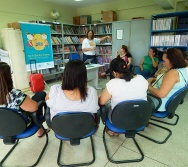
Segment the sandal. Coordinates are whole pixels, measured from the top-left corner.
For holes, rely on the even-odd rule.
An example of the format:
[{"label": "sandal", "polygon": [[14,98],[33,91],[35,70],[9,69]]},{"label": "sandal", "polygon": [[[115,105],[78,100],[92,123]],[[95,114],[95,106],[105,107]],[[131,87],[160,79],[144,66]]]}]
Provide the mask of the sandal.
[{"label": "sandal", "polygon": [[107,128],[106,129],[106,133],[110,136],[118,136],[120,135],[111,131]]},{"label": "sandal", "polygon": [[[39,138],[43,137],[45,134],[44,130],[43,133],[39,136],[37,137]],[[50,130],[51,129],[45,129],[45,130],[47,134]]]}]

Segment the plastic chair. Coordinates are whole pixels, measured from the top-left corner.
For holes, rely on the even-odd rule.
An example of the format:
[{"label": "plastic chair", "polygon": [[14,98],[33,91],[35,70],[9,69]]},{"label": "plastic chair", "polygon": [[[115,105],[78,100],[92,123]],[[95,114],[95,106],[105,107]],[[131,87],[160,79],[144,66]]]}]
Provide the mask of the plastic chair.
[{"label": "plastic chair", "polygon": [[[143,131],[150,118],[152,114],[152,108],[150,103],[146,101],[142,100],[135,100],[131,101],[126,101],[122,102],[115,106],[112,112],[111,118],[112,122],[111,123],[108,117],[107,118],[107,113],[106,109],[103,108],[105,107],[101,107],[101,115],[103,122],[105,125],[103,132],[103,141],[108,160],[113,163],[125,163],[138,162],[143,160],[144,159],[144,155],[141,149],[136,141],[135,136],[139,131]],[[107,128],[113,132],[120,134],[125,134],[126,139],[127,138],[132,138],[138,150],[141,155],[141,159],[118,160],[113,160],[110,156],[109,151],[107,147],[105,136],[105,132],[106,128]]]},{"label": "plastic chair", "polygon": [[[40,127],[42,127],[45,133],[46,137],[46,141],[44,146],[36,162],[32,165],[30,166],[36,166],[39,162],[48,144],[48,135],[45,130],[42,124],[43,120],[44,122],[44,117],[36,118],[38,117],[36,112],[31,113],[32,119],[31,124],[28,126],[27,127],[28,120],[26,116],[21,112],[17,110],[13,109],[5,108],[0,108],[0,139],[3,139],[4,144],[8,145],[13,144],[15,144],[14,145],[0,162],[0,166],[3,166],[4,161],[6,160],[19,143],[19,139],[24,139],[29,137],[33,135],[37,132]],[[46,103],[44,102],[40,102],[39,105],[39,107],[46,106]],[[24,157],[19,157],[22,158]]]},{"label": "plastic chair", "polygon": [[[92,136],[96,131],[98,129],[98,125],[100,120],[99,110],[96,119],[91,113],[81,112],[62,112],[55,115],[51,121],[50,114],[50,110],[48,107],[46,114],[46,120],[47,124],[55,133],[56,139],[57,137],[60,141],[59,151],[58,153],[57,164],[60,166],[87,166],[91,164],[95,161],[95,154],[94,145],[93,141]],[[70,141],[71,146],[79,145],[81,139],[88,138],[86,137],[90,137],[93,158],[90,162],[86,162],[77,164],[70,164],[66,165],[61,163],[60,160],[63,142],[61,141]]]},{"label": "plastic chair", "polygon": [[169,99],[165,105],[166,111],[162,112],[157,111],[157,110],[159,107],[161,103],[161,99],[157,97],[153,96],[154,97],[159,101],[159,105],[156,110],[153,114],[153,117],[160,118],[167,118],[171,119],[175,116],[176,118],[174,123],[171,123],[167,122],[152,118],[150,119],[161,123],[162,123],[170,125],[175,125],[177,124],[179,120],[179,116],[176,114],[175,113],[175,112],[178,107],[181,102],[182,104],[182,101],[186,95],[188,91],[188,87],[186,86],[182,88],[173,94]]},{"label": "plastic chair", "polygon": [[[157,105],[154,107],[155,109],[152,115],[153,117],[160,118],[167,118],[171,119],[175,116],[176,118],[174,123],[171,123],[152,118],[150,119],[161,123],[162,123],[170,125],[176,125],[178,123],[179,117],[175,112],[177,108],[184,98],[188,91],[188,88],[186,87],[184,87],[173,94],[167,102],[165,106],[166,107],[166,111],[162,112],[157,111],[161,104],[161,99],[151,94],[148,94],[149,98],[155,100],[155,104],[157,101]],[[162,141],[158,141],[149,137],[144,135],[144,134],[139,133],[138,135],[139,135],[147,139],[156,143],[161,144],[165,143],[169,138],[171,136],[172,132],[171,130],[162,126],[154,124],[156,125],[154,126],[156,126],[169,132],[168,133],[167,137]],[[153,124],[154,123],[149,122],[149,124]]]},{"label": "plastic chair", "polygon": [[70,54],[69,59],[70,60],[76,60],[76,59],[80,60],[80,56],[76,53],[72,54]]}]

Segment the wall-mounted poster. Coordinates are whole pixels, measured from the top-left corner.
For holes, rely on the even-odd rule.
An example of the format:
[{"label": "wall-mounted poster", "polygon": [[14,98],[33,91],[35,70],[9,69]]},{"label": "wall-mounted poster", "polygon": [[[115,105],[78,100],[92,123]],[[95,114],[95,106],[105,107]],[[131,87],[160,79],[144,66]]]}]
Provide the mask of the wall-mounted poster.
[{"label": "wall-mounted poster", "polygon": [[122,29],[118,29],[116,32],[116,39],[118,40],[122,40],[123,38],[123,30]]},{"label": "wall-mounted poster", "polygon": [[[49,68],[53,68],[54,66],[53,54],[52,49],[51,38],[50,29],[50,25],[39,24],[33,23],[20,23],[22,34],[23,41],[24,45],[25,59],[26,63],[26,67],[27,71],[31,71],[30,66],[30,60],[36,60],[37,71],[38,70]],[[35,70],[35,66],[36,65],[32,64],[32,69]]]}]

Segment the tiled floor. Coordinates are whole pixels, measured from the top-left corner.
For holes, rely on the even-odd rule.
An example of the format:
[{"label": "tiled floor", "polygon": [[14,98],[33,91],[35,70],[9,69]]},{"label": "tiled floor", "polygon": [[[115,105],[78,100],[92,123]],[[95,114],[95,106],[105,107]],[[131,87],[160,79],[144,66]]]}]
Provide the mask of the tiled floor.
[{"label": "tiled floor", "polygon": [[[169,139],[165,144],[156,144],[137,135],[136,139],[142,149],[145,156],[143,161],[137,163],[121,164],[114,164],[108,161],[105,151],[102,138],[102,134],[104,126],[101,122],[97,132],[93,136],[95,148],[96,155],[96,159],[94,163],[89,166],[94,167],[119,167],[117,166],[125,167],[129,166],[130,167],[187,167],[188,165],[188,122],[187,124],[188,116],[188,95],[187,95],[183,104],[178,107],[177,113],[180,117],[179,123],[175,126],[165,126],[172,130],[172,135]],[[18,146],[7,161],[5,161],[5,166],[10,167],[10,166],[15,167],[26,166],[33,163],[43,145],[45,141],[45,137],[40,139],[35,135],[27,139],[21,140]],[[139,158],[140,156],[136,148],[131,139],[126,139],[123,134],[118,137],[111,137],[107,136],[107,143],[109,147],[112,158],[116,160],[126,159],[133,158]],[[89,160],[92,158],[90,152],[91,150],[89,137],[88,139],[81,140],[81,145],[77,146],[71,146],[68,142],[64,142],[61,161],[66,164],[73,163],[77,163]],[[40,167],[57,167],[57,158],[59,145],[59,141],[54,135],[52,129],[49,134],[49,143],[44,155],[38,165]],[[145,129],[144,133],[152,136],[159,140],[164,138],[165,134],[163,130],[157,128],[151,125]],[[4,145],[2,141],[0,141],[0,160],[2,158],[11,146]],[[106,80],[100,78],[99,86],[104,87]],[[100,94],[102,90],[98,90],[98,94]]]}]

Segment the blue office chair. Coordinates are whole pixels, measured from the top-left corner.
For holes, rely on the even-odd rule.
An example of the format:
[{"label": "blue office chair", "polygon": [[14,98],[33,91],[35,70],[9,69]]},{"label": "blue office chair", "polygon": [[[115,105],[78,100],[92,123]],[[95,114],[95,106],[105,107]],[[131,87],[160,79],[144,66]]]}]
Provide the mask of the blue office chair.
[{"label": "blue office chair", "polygon": [[76,53],[72,53],[74,54],[70,54],[69,59],[70,60],[76,60],[76,59],[80,60],[80,56]]},{"label": "blue office chair", "polygon": [[[59,151],[58,153],[57,164],[60,166],[87,166],[91,164],[95,161],[95,154],[94,145],[93,141],[92,136],[96,131],[98,129],[98,125],[100,121],[100,115],[99,110],[95,117],[94,116],[93,114],[84,112],[62,112],[55,115],[51,120],[50,114],[50,110],[48,107],[46,114],[46,120],[47,124],[55,133],[56,139],[57,137],[60,141]],[[61,163],[60,160],[63,142],[61,141],[70,141],[71,146],[79,145],[81,139],[88,138],[86,137],[90,137],[92,151],[93,159],[89,162],[82,163],[76,164],[70,164],[66,165]]]},{"label": "blue office chair", "polygon": [[175,113],[175,112],[179,105],[180,103],[181,105],[182,101],[186,95],[188,91],[188,87],[186,86],[182,88],[173,94],[166,103],[165,105],[166,111],[164,112],[160,112],[156,110],[159,108],[159,107],[161,103],[161,99],[150,94],[149,96],[153,96],[154,97],[158,100],[159,104],[157,108],[153,114],[152,116],[158,118],[167,118],[171,119],[175,116],[176,118],[174,123],[171,123],[167,122],[152,118],[150,119],[161,123],[162,123],[170,125],[175,125],[177,124],[179,120],[179,116],[176,114]]},{"label": "blue office chair", "polygon": [[[157,111],[161,104],[161,99],[151,94],[148,94],[148,97],[152,99],[152,101],[155,101],[155,107],[154,111],[152,115],[153,117],[160,118],[158,119],[151,118],[151,120],[153,120],[162,123],[170,125],[176,125],[178,123],[179,117],[175,112],[177,108],[184,98],[188,91],[188,87],[183,87],[185,88],[182,88],[173,94],[167,102],[165,106],[166,107],[166,111],[162,112]],[[167,131],[168,131],[168,134],[166,138],[162,141],[158,141],[154,139],[144,135],[143,133],[142,133],[137,134],[147,139],[156,143],[161,144],[165,143],[169,138],[171,136],[172,132],[171,130],[162,126],[158,125],[154,125]],[[174,123],[171,123],[159,120],[161,118],[167,118],[171,119],[175,116],[176,118]],[[149,124],[154,124],[150,122],[149,122]]]},{"label": "blue office chair", "polygon": [[[125,101],[120,103],[115,106],[112,112],[111,119],[111,123],[107,115],[107,110],[103,107],[101,107],[101,117],[105,126],[103,132],[103,141],[108,160],[113,163],[125,163],[138,162],[143,160],[144,159],[144,155],[141,149],[135,139],[135,134],[136,136],[137,132],[145,130],[144,129],[146,124],[148,123],[150,118],[152,114],[152,108],[149,102],[142,100],[134,100],[130,101]],[[107,147],[105,136],[105,132],[106,128],[107,128],[113,132],[120,134],[125,134],[126,139],[127,138],[132,138],[138,150],[141,155],[140,159],[120,160],[113,160],[110,156],[109,151]]]},{"label": "blue office chair", "polygon": [[[44,123],[44,117],[38,116],[36,112],[31,113],[32,119],[32,120],[29,126],[27,125],[29,120],[28,119],[23,113],[19,111],[14,109],[4,108],[0,108],[0,139],[3,139],[4,144],[8,145],[13,144],[15,144],[14,145],[0,162],[0,166],[3,166],[4,161],[5,161],[16,147],[18,144],[20,139],[24,139],[29,137],[33,135],[37,132],[40,127],[42,127],[45,133],[46,137],[46,141],[44,146],[36,162],[32,165],[30,166],[36,166],[39,162],[48,144],[48,135],[45,130],[42,124],[43,121]],[[44,102],[40,102],[39,105],[39,107],[46,107],[46,103]],[[15,163],[14,166],[16,166]],[[19,157],[22,158],[24,157]]]}]

